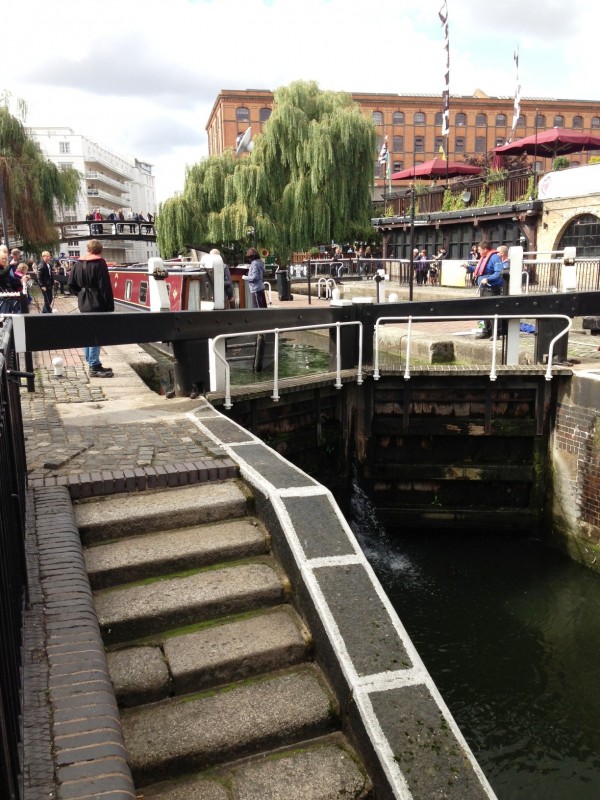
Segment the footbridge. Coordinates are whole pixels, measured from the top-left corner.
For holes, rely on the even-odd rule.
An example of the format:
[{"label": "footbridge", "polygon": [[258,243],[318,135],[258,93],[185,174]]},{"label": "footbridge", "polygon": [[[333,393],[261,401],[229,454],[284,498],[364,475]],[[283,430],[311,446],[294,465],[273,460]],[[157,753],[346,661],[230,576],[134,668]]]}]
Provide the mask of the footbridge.
[{"label": "footbridge", "polygon": [[104,241],[120,241],[124,239],[151,242],[156,242],[156,232],[153,222],[132,220],[105,220],[99,221],[87,220],[56,222],[59,233],[60,242],[87,240],[94,238]]}]

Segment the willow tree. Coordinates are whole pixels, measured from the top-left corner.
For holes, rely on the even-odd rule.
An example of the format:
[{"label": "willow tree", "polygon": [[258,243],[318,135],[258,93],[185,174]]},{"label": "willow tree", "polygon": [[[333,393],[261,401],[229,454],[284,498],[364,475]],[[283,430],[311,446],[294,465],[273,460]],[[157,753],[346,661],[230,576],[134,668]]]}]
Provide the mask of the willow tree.
[{"label": "willow tree", "polygon": [[349,94],[321,91],[315,82],[296,82],[275,92],[272,114],[249,156],[236,159],[231,151],[206,159],[187,170],[184,191],[161,206],[157,217],[158,239],[161,252],[168,255],[190,242],[226,242],[245,240],[250,229],[255,231],[257,244],[287,258],[292,250],[306,249],[312,244],[361,238],[370,229],[371,191],[376,138],[372,121],[364,116]]},{"label": "willow tree", "polygon": [[[12,242],[19,241],[25,250],[32,252],[58,244],[59,235],[55,226],[56,214],[75,204],[80,186],[80,174],[72,168],[60,170],[45,157],[40,147],[28,134],[21,119],[11,115],[6,95],[0,105],[0,190],[4,197],[2,223],[8,229],[3,231],[4,238]],[[21,104],[21,113],[24,118],[24,106]]]}]

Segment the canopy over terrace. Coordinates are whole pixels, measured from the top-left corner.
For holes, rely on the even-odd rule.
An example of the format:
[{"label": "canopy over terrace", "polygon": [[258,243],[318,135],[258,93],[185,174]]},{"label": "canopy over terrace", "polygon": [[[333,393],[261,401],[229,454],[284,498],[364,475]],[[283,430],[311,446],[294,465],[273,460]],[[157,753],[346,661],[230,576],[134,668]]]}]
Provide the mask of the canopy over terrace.
[{"label": "canopy over terrace", "polygon": [[460,162],[452,162],[439,158],[435,158],[431,160],[414,166],[392,174],[390,180],[405,180],[417,178],[427,178],[434,179],[448,177],[448,178],[469,175],[479,175],[483,170],[481,167],[473,166]]},{"label": "canopy over terrace", "polygon": [[525,154],[550,158],[585,151],[600,150],[600,137],[583,132],[554,127],[495,148],[494,153],[500,156]]}]

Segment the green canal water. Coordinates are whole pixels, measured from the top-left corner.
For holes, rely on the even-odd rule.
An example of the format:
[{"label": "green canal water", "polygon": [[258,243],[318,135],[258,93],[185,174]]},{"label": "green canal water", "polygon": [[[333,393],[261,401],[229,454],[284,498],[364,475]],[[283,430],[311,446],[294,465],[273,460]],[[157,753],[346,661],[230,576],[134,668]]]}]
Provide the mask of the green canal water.
[{"label": "green canal water", "polygon": [[488,531],[478,533],[383,529],[360,490],[355,487],[350,514],[352,525],[367,556],[428,669],[500,800],[598,800],[600,793],[600,576],[548,548],[542,542]]}]

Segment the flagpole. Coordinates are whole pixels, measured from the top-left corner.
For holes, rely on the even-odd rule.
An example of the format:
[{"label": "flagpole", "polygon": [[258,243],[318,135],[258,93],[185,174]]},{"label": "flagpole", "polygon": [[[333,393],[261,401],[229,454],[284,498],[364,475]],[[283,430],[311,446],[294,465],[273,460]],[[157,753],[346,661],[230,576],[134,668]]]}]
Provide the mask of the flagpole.
[{"label": "flagpole", "polygon": [[439,16],[444,32],[444,47],[446,54],[445,86],[442,96],[443,115],[442,120],[442,136],[446,138],[446,185],[448,184],[449,176],[449,130],[450,70],[449,37],[448,12],[447,0],[445,0],[439,12]]}]

